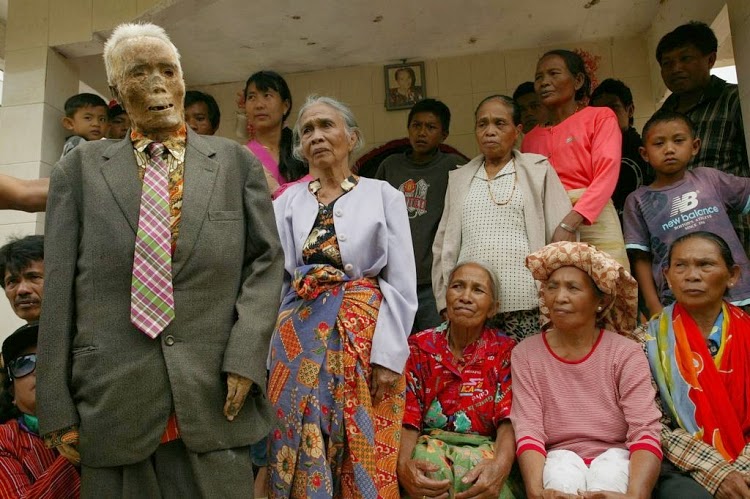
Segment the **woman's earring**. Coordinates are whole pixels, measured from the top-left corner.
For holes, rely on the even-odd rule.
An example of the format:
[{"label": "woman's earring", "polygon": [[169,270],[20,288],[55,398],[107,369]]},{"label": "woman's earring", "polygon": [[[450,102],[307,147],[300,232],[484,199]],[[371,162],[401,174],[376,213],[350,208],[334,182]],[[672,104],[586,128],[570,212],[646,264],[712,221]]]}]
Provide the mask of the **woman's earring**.
[{"label": "woman's earring", "polygon": [[601,312],[603,309],[603,307],[602,306],[598,306],[597,308],[597,312]]}]

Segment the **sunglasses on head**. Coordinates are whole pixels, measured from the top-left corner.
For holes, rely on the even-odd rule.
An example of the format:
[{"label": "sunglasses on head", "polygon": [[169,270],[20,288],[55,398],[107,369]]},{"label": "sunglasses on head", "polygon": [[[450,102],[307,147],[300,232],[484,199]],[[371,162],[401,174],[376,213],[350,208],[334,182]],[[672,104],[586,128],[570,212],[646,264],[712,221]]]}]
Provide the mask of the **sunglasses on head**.
[{"label": "sunglasses on head", "polygon": [[35,370],[37,357],[35,353],[19,356],[15,359],[9,362],[8,367],[8,372],[11,379],[16,379],[21,378],[31,373]]}]

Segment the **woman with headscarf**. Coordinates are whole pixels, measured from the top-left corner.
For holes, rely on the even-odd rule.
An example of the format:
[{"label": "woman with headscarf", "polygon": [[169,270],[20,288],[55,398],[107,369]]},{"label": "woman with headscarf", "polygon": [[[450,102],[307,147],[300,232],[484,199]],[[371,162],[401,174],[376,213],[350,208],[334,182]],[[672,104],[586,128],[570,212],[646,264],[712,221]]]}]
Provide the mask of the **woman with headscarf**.
[{"label": "woman with headscarf", "polygon": [[597,490],[643,498],[649,497],[658,476],[662,453],[659,441],[660,414],[653,398],[655,393],[640,344],[622,334],[632,333],[635,323],[637,299],[637,283],[627,271],[607,254],[584,243],[559,242],[551,244],[527,257],[527,265],[536,280],[541,281],[542,313],[545,324],[541,333],[524,340],[513,351],[511,363],[513,382],[513,405],[511,417],[514,426],[519,463],[529,497],[536,498],[567,494],[591,497]]}]

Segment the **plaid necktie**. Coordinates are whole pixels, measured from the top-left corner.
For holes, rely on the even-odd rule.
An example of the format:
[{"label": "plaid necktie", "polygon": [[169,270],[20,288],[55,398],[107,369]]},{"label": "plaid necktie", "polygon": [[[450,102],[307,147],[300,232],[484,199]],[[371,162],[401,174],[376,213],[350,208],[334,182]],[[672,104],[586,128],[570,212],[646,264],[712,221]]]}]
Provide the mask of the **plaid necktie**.
[{"label": "plaid necktie", "polygon": [[156,338],[175,317],[172,277],[170,214],[167,165],[163,156],[166,150],[163,144],[153,141],[146,147],[151,160],[146,168],[143,180],[138,229],[136,238],[131,288],[131,322],[150,338]]}]

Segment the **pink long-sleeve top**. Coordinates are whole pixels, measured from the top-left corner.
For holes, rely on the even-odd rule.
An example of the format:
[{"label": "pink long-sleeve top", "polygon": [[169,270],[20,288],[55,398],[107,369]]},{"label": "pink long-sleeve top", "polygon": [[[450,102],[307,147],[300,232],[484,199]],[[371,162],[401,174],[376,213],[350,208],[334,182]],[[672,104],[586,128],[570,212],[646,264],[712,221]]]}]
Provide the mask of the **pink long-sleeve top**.
[{"label": "pink long-sleeve top", "polygon": [[589,355],[578,361],[567,361],[554,354],[545,339],[546,332],[527,338],[514,348],[511,359],[513,386],[513,399],[511,418],[515,432],[518,455],[527,451],[535,451],[544,455],[551,450],[568,450],[576,453],[587,463],[610,448],[628,449],[632,453],[637,450],[647,450],[662,458],[660,439],[660,412],[655,403],[655,391],[651,383],[649,364],[639,344],[618,334],[603,330]]},{"label": "pink long-sleeve top", "polygon": [[619,175],[621,161],[622,135],[614,112],[608,108],[598,107],[585,107],[558,124],[550,127],[537,126],[524,136],[521,151],[546,155],[567,191],[582,188],[587,189],[575,205],[573,209],[582,216],[587,224],[594,224],[606,203],[612,197]]}]

